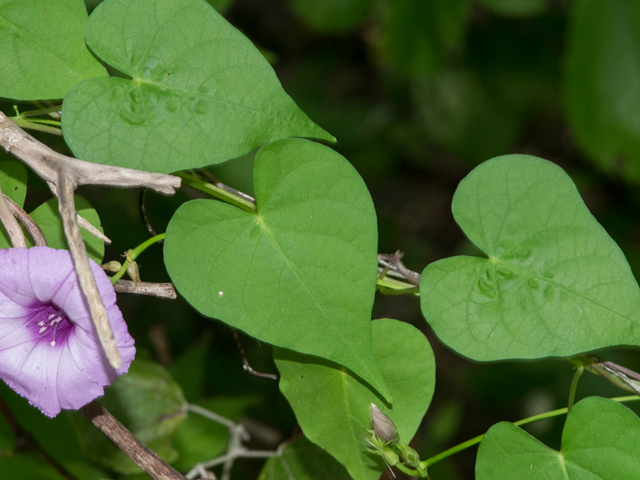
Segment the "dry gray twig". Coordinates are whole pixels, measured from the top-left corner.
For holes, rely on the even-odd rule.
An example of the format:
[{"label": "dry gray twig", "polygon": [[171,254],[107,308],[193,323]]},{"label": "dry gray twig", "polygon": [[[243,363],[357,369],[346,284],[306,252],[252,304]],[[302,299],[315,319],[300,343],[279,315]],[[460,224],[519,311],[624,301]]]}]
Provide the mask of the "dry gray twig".
[{"label": "dry gray twig", "polygon": [[26,247],[26,241],[20,225],[14,216],[6,199],[8,198],[3,194],[0,188],[0,222],[4,227],[14,248]]},{"label": "dry gray twig", "polygon": [[115,291],[118,293],[131,293],[152,296],[169,299],[177,299],[177,294],[172,283],[162,283],[140,282],[136,282],[128,280],[118,280],[115,285]]},{"label": "dry gray twig", "polygon": [[48,184],[54,194],[58,196],[60,213],[62,217],[64,229],[80,284],[88,304],[96,331],[106,355],[113,368],[119,368],[121,361],[105,309],[98,291],[79,230],[73,192],[77,186],[86,184],[125,187],[146,187],[165,194],[173,194],[176,188],[180,186],[181,181],[178,177],[92,163],[65,156],[51,149],[28,134],[0,112],[0,144],[4,149],[27,165]]}]

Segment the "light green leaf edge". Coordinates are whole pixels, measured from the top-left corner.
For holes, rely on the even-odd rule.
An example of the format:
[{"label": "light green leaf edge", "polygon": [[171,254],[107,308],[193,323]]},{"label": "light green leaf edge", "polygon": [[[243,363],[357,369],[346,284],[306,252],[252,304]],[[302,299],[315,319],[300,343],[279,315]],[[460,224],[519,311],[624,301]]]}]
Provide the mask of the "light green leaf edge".
[{"label": "light green leaf edge", "polygon": [[84,29],[87,19],[86,7],[82,0],[0,0],[0,80],[0,97],[22,100],[61,99],[70,88],[77,83],[88,78],[106,76],[106,70],[89,52],[84,41]]},{"label": "light green leaf edge", "polygon": [[430,403],[435,387],[435,360],[429,343],[422,333],[410,324],[390,319],[380,319],[372,323],[374,353],[394,401],[393,405],[386,404],[377,393],[345,369],[331,363],[283,349],[274,349],[274,359],[281,374],[280,389],[289,402],[306,437],[326,450],[345,466],[355,480],[373,480],[378,478],[386,466],[379,457],[370,453],[364,437],[371,428],[371,403],[375,403],[395,423],[402,442],[410,443]]},{"label": "light green leaf edge", "polygon": [[568,416],[563,432],[560,452],[551,449],[518,427],[508,422],[502,422],[489,429],[479,446],[476,467],[476,480],[509,480],[520,478],[531,480],[636,480],[640,469],[640,419],[630,410],[620,403],[600,397],[588,397],[575,405]]},{"label": "light green leaf edge", "polygon": [[476,168],[461,182],[454,196],[452,208],[455,219],[472,242],[487,254],[488,258],[458,256],[434,262],[424,270],[420,286],[423,315],[441,340],[460,354],[482,361],[512,358],[536,358],[550,356],[565,356],[615,345],[640,345],[640,291],[623,253],[585,206],[574,184],[562,169],[548,161],[525,155],[508,155],[490,160]]},{"label": "light green leaf edge", "polygon": [[264,143],[285,137],[313,137],[335,142],[333,137],[312,122],[283,90],[272,68],[252,43],[203,0],[106,0],[90,16],[86,30],[86,42],[99,57],[131,78],[96,78],[80,83],[70,90],[64,99],[62,127],[67,143],[78,158],[94,162],[164,173],[216,164],[245,154]]}]

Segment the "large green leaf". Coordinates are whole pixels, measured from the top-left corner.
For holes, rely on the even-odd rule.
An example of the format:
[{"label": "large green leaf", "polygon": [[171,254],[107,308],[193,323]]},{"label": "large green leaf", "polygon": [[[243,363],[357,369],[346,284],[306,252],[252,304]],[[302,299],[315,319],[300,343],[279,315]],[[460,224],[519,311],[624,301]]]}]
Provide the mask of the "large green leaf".
[{"label": "large green leaf", "polygon": [[364,182],[347,160],[329,148],[306,140],[281,140],[261,148],[256,157],[254,171],[255,188],[258,210],[257,215],[214,200],[195,200],[182,205],[173,216],[166,233],[164,252],[167,269],[178,291],[202,314],[222,321],[268,343],[325,358],[347,367],[386,395],[386,389],[371,350],[370,322],[377,272],[377,231],[374,207]]},{"label": "large green leaf", "polygon": [[87,49],[84,40],[84,28],[88,17],[83,0],[57,0],[53,2],[49,0],[0,0],[0,97],[24,100],[53,99],[63,98],[68,89],[77,83],[88,78],[106,75],[106,70],[95,59]]},{"label": "large green leaf", "polygon": [[433,263],[424,270],[421,282],[421,303],[423,314],[441,340],[459,353],[478,360],[563,356],[619,344],[640,345],[640,291],[623,253],[589,212],[571,179],[557,165],[531,156],[511,155],[491,159],[473,170],[460,184],[454,196],[452,208],[454,217],[471,241],[487,254],[488,258],[458,256]]},{"label": "large green leaf", "polygon": [[311,122],[284,91],[269,64],[247,38],[230,25],[205,0],[107,0],[97,7],[87,22],[86,41],[93,51],[106,62],[132,78],[96,78],[82,82],[69,91],[63,103],[63,129],[67,142],[77,157],[90,161],[165,173],[223,162],[246,153],[262,144],[276,139],[295,136],[333,140],[332,136]]},{"label": "large green leaf", "polygon": [[282,349],[274,349],[274,358],[281,374],[280,389],[291,404],[300,425],[307,438],[324,448],[345,466],[355,480],[373,480],[378,478],[385,467],[380,457],[369,453],[364,437],[371,428],[371,402],[375,404],[392,419],[398,429],[401,441],[408,443],[414,435],[430,403],[435,383],[435,360],[428,341],[421,332],[411,325],[394,320],[382,319],[373,322],[373,343],[374,353],[394,401],[392,406],[385,403],[376,392],[340,366]]},{"label": "large green leaf", "polygon": [[640,180],[640,91],[639,87],[640,71],[640,3],[635,0],[610,0],[606,2],[595,0],[581,0],[574,3],[568,46],[565,85],[568,116],[579,144],[597,164],[608,170],[621,170],[621,173],[636,181]]},{"label": "large green leaf", "polygon": [[509,480],[516,479],[539,480],[636,480],[640,471],[640,420],[631,410],[612,400],[596,397],[590,397],[574,405],[567,418],[562,437],[562,445],[559,452],[549,448],[521,429],[510,423],[504,422],[497,424],[489,430],[480,444],[476,466],[476,480]]},{"label": "large green leaf", "polygon": [[342,465],[333,458],[325,451],[302,436],[287,444],[282,450],[279,449],[277,455],[272,456],[265,464],[257,480],[347,480],[351,479]]}]

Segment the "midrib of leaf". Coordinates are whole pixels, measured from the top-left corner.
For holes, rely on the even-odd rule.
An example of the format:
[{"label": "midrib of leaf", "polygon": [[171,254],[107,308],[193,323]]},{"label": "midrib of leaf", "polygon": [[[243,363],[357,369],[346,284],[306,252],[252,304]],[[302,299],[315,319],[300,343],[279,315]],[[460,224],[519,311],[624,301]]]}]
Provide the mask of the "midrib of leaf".
[{"label": "midrib of leaf", "polygon": [[0,14],[0,20],[3,24],[8,26],[14,31],[20,33],[20,35],[26,37],[30,41],[59,60],[59,61],[78,75],[80,79],[84,79],[85,77],[79,73],[76,68],[67,63],[67,61],[61,58],[56,51],[52,50],[46,46],[42,45],[38,40],[37,42],[37,37],[32,36],[4,17]]},{"label": "midrib of leaf", "polygon": [[357,353],[353,351],[351,343],[347,340],[331,318],[327,313],[322,305],[316,298],[306,284],[301,278],[288,257],[285,251],[279,243],[262,217],[258,214],[258,218],[263,229],[289,268],[294,274],[298,281],[320,309],[324,317],[328,322],[330,326],[340,337],[346,344],[349,350],[357,359],[367,372],[371,373]]}]

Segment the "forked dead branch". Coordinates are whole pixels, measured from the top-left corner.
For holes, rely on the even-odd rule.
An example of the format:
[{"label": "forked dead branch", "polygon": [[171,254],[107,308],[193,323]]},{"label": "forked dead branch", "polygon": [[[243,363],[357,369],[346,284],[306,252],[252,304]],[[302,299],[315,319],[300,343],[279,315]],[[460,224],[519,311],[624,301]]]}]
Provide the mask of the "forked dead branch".
[{"label": "forked dead branch", "polygon": [[137,187],[145,187],[167,195],[173,194],[182,182],[177,176],[145,172],[135,170],[92,163],[65,156],[43,144],[24,131],[0,112],[0,144],[6,151],[20,160],[45,181],[59,200],[59,208],[65,232],[81,287],[90,309],[92,319],[102,346],[112,367],[119,368],[121,361],[104,306],[102,302],[91,270],[86,251],[80,232],[74,202],[74,190],[81,185],[99,185],[130,188]]}]

